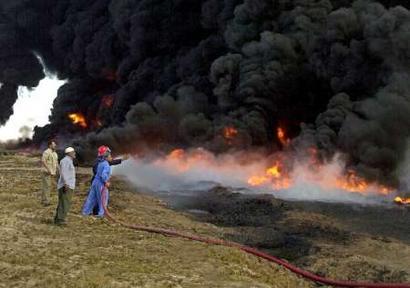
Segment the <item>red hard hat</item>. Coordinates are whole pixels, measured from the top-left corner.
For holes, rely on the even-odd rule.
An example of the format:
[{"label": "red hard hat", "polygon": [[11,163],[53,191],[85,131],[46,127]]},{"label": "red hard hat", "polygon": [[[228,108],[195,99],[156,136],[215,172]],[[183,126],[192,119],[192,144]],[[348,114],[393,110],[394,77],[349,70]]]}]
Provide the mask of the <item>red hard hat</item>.
[{"label": "red hard hat", "polygon": [[98,149],[98,156],[102,156],[106,155],[106,154],[111,152],[111,149],[110,151],[109,147],[102,145],[104,146],[100,146]]}]

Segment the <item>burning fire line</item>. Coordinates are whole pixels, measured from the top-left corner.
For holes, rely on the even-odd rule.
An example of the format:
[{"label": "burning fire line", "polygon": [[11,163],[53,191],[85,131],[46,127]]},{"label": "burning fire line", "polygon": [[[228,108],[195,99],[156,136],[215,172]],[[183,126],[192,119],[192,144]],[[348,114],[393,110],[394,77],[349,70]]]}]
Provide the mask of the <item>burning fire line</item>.
[{"label": "burning fire line", "polygon": [[[340,189],[348,192],[365,194],[374,189],[377,194],[387,195],[394,191],[393,190],[385,186],[367,182],[366,180],[356,175],[354,171],[349,171],[344,175],[340,175],[336,177],[330,177],[324,184],[318,183],[326,189]],[[275,190],[282,190],[291,188],[293,185],[292,177],[286,173],[282,172],[284,166],[280,161],[276,161],[273,166],[266,169],[264,175],[256,175],[249,177],[247,183],[252,186],[256,187],[261,186],[270,186]],[[323,166],[316,167],[311,167],[310,170],[316,172],[311,172],[310,176],[312,182],[315,182],[314,176],[317,173],[325,172]]]},{"label": "burning fire line", "polygon": [[[237,176],[238,181],[253,187],[269,188],[274,191],[286,190],[299,187],[301,185],[306,185],[316,187],[320,190],[332,192],[333,191],[342,191],[352,193],[358,193],[364,195],[370,195],[374,194],[386,196],[391,195],[395,190],[380,184],[367,181],[359,175],[353,170],[349,170],[345,171],[343,161],[337,157],[331,162],[324,164],[319,160],[319,154],[317,149],[313,148],[309,148],[306,152],[307,156],[303,163],[295,163],[290,159],[286,158],[287,153],[279,153],[270,156],[268,161],[263,155],[258,156],[252,160],[243,162],[235,160],[226,162],[223,154],[220,158],[203,149],[199,149],[187,151],[180,149],[176,149],[172,151],[165,157],[156,161],[156,165],[167,167],[177,174],[182,174],[190,171],[198,167],[205,167],[205,169],[220,171],[227,171],[241,169]],[[224,137],[228,143],[237,137],[238,132],[233,126],[226,126],[222,132]],[[290,141],[283,128],[277,127],[277,136],[283,145],[288,145]],[[410,205],[410,198],[404,198],[396,197],[395,203]],[[240,158],[248,158],[246,153],[240,153]],[[233,156],[229,159],[235,158],[234,154],[224,156]],[[267,166],[263,166],[265,163],[273,163]],[[249,164],[239,164],[245,162]]]},{"label": "burning fire line", "polygon": [[290,178],[285,175],[283,175],[281,171],[283,169],[281,164],[278,160],[274,165],[270,167],[265,171],[264,175],[258,175],[252,176],[248,179],[247,183],[252,186],[260,186],[270,184],[274,190],[279,190],[286,189],[290,188],[291,184],[291,182]]},{"label": "burning fire line", "polygon": [[[392,194],[394,190],[376,183],[370,183],[351,170],[343,173],[343,167],[335,165],[334,166],[321,164],[319,161],[309,161],[294,170],[286,165],[286,159],[282,154],[277,156],[277,159],[273,160],[273,164],[262,171],[257,160],[250,165],[258,164],[253,168],[248,168],[251,166],[243,166],[247,172],[242,177],[243,181],[249,185],[255,187],[268,187],[274,191],[278,191],[290,189],[296,185],[298,175],[302,172],[304,181],[326,191],[339,190],[351,193],[359,193],[364,195],[375,194],[387,196]],[[157,162],[158,165],[166,165],[178,174],[187,172],[196,167],[209,167],[209,169],[238,169],[236,168],[229,168],[229,163],[219,161],[213,154],[202,149],[188,152],[182,149],[175,149],[163,159]],[[404,199],[400,201],[406,204],[410,204],[410,199]],[[317,155],[313,152],[312,155]]]}]

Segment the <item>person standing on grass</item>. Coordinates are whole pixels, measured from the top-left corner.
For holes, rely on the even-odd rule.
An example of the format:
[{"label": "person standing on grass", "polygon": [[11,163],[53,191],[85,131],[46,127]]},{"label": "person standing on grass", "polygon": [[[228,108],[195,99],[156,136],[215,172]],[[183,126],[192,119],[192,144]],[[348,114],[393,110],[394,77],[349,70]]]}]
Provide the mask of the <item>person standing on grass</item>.
[{"label": "person standing on grass", "polygon": [[[95,161],[92,169],[93,175],[90,183],[91,183],[92,186],[94,180],[97,173],[98,165],[99,165],[104,154],[107,150],[107,148],[109,149],[107,146],[103,145],[98,148],[98,152],[96,161]],[[114,159],[111,157],[108,158],[108,163],[110,166],[114,166],[119,165],[124,161],[129,159],[129,155],[126,155],[121,158],[118,158]],[[99,209],[98,205],[95,205],[93,209],[92,215],[98,215],[99,213]]]},{"label": "person standing on grass", "polygon": [[65,149],[65,156],[60,162],[60,175],[57,187],[58,191],[58,205],[56,210],[56,214],[53,222],[57,225],[66,225],[66,217],[70,209],[73,194],[75,189],[76,181],[76,173],[73,161],[76,157],[75,148],[69,147]]},{"label": "person standing on grass", "polygon": [[42,185],[41,204],[44,206],[50,206],[50,196],[52,187],[55,182],[55,178],[58,171],[58,156],[56,152],[57,145],[55,141],[51,140],[48,143],[48,148],[43,152],[41,164],[42,164]]},{"label": "person standing on grass", "polygon": [[105,213],[104,208],[107,206],[109,198],[109,193],[108,189],[110,185],[109,179],[110,180],[112,171],[109,163],[112,161],[111,150],[106,146],[101,146],[99,149],[98,163],[95,176],[92,183],[89,193],[83,207],[82,212],[83,215],[89,215],[93,214],[93,210],[96,209],[98,217],[103,217]]}]

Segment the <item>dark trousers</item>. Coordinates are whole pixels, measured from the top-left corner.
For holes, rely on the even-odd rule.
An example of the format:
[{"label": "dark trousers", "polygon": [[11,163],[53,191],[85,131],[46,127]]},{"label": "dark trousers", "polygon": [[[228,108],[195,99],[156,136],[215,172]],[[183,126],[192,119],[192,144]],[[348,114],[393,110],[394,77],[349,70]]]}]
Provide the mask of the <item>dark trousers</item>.
[{"label": "dark trousers", "polygon": [[56,214],[54,219],[54,223],[57,224],[65,224],[67,215],[70,209],[71,205],[72,197],[74,193],[74,191],[75,190],[64,187],[58,190],[58,205],[56,210]]}]

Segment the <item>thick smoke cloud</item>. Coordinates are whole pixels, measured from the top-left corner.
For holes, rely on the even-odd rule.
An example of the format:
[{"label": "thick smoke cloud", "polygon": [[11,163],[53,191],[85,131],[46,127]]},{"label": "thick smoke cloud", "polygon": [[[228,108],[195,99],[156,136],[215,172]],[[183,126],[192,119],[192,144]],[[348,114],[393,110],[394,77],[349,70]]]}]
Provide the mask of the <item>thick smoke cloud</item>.
[{"label": "thick smoke cloud", "polygon": [[[317,148],[321,160],[331,159],[335,152],[344,152],[349,167],[371,180],[376,179],[390,185],[398,185],[395,172],[403,157],[410,124],[407,116],[410,112],[409,99],[410,4],[405,0],[364,1],[360,0],[206,0],[199,1],[113,0],[90,1],[75,0],[0,0],[0,43],[0,123],[4,123],[12,113],[12,108],[19,85],[35,87],[44,75],[37,55],[43,59],[47,69],[68,81],[59,91],[50,120],[52,124],[36,129],[34,141],[41,142],[52,136],[79,137],[74,143],[87,155],[93,155],[96,145],[109,144],[119,153],[151,149],[200,146],[215,152],[262,147],[272,153],[283,146],[276,134],[277,126],[284,127],[293,140],[290,149],[302,154],[309,148]],[[84,115],[88,127],[73,124],[67,116],[72,113]],[[232,135],[224,135],[227,126],[237,131]]]},{"label": "thick smoke cloud", "polygon": [[16,15],[21,6],[11,1],[2,1],[0,13],[0,81],[1,85],[0,90],[0,125],[4,124],[13,113],[12,107],[17,99],[17,90],[19,85],[25,86],[30,88],[37,86],[39,82],[44,76],[43,69],[38,59],[35,54],[38,44],[34,39],[29,39],[25,36],[29,33],[37,31],[41,25],[36,18],[36,13],[29,7],[25,8],[22,12]]},{"label": "thick smoke cloud", "polygon": [[[314,132],[313,143],[323,150],[331,153],[337,149],[347,153],[349,166],[371,180],[381,180],[390,185],[397,185],[396,168],[404,156],[408,135],[409,122],[406,115],[410,112],[409,84],[408,80],[409,74],[409,36],[410,15],[408,10],[402,7],[396,7],[388,10],[381,5],[376,3],[356,2],[351,8],[338,10],[330,14],[326,33],[321,41],[325,43],[320,52],[315,55],[315,64],[331,78],[332,91],[346,92],[352,102],[347,99],[336,108],[330,101],[328,110],[317,118]],[[312,129],[302,131],[301,138],[307,137],[312,140]],[[339,67],[326,71],[330,65]]]}]

